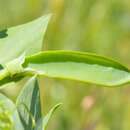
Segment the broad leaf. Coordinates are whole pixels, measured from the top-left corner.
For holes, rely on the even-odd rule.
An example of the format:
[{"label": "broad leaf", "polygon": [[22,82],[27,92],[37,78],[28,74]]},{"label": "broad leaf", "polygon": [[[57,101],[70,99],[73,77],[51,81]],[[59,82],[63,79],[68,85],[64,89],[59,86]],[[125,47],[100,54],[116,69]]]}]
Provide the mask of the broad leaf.
[{"label": "broad leaf", "polygon": [[66,51],[47,51],[49,52],[44,52],[31,56],[27,57],[23,66],[27,70],[31,70],[36,72],[37,73],[41,76],[45,76],[53,78],[61,78],[66,79],[75,80],[87,83],[95,84],[105,86],[117,86],[125,84],[130,82],[130,71],[126,67],[119,63],[111,59],[93,54],[89,53],[85,53]]},{"label": "broad leaf", "polygon": [[61,104],[62,103],[55,105],[49,112],[45,117],[43,121],[43,125],[42,123],[43,127],[42,130],[46,130],[46,128],[50,119],[56,110]]},{"label": "broad leaf", "polygon": [[[0,114],[0,129],[5,130],[12,130],[11,128],[13,127],[13,130],[20,130],[24,130],[20,122],[19,116],[17,111],[16,108],[15,104],[8,98],[5,96],[1,94],[0,95],[0,103],[3,102],[2,108],[1,106],[0,109],[1,111],[3,107],[3,111],[1,115]],[[3,125],[5,125],[5,129],[3,128],[1,128],[1,125],[5,124]],[[8,127],[6,128],[6,124],[7,126],[9,125],[9,127],[12,127],[8,129]],[[3,113],[3,118],[2,116]]]},{"label": "broad leaf", "polygon": [[[38,84],[36,77],[35,76],[31,78],[24,87],[19,96],[17,100],[17,106],[19,106],[18,109],[19,114],[21,121],[22,124],[25,130],[41,130],[42,128],[42,115],[41,111],[40,94]],[[33,116],[34,120],[32,119]],[[36,127],[35,125],[36,122]],[[35,124],[34,122],[35,120]],[[32,117],[31,116],[32,114]]]},{"label": "broad leaf", "polygon": [[4,64],[16,58],[25,52],[27,56],[31,55],[40,51],[42,46],[43,37],[45,33],[49,19],[50,19],[50,15],[46,15],[48,16],[43,16],[31,22],[21,25],[14,27],[12,27],[8,29],[6,29],[0,32],[0,64]]}]

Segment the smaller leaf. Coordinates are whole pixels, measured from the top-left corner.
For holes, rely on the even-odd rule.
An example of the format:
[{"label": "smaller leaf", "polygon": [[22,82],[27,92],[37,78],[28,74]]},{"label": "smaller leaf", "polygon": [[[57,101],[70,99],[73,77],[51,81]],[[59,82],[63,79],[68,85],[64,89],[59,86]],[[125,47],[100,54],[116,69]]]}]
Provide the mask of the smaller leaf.
[{"label": "smaller leaf", "polygon": [[61,103],[60,103],[56,105],[49,111],[49,112],[45,117],[43,121],[43,129],[41,130],[45,130],[47,126],[50,119],[54,113],[57,109],[57,107],[58,109],[60,105],[61,107]]},{"label": "smaller leaf", "polygon": [[[41,130],[42,128],[42,116],[41,109],[40,96],[40,92],[38,84],[36,77],[37,76],[32,76],[34,77],[31,77],[23,87],[24,87],[21,92],[19,96],[18,97],[16,104],[18,104],[16,105],[22,104],[22,106],[20,105],[18,108],[19,115],[21,120],[22,126],[23,126],[25,130]],[[36,122],[36,126],[35,124]]]}]

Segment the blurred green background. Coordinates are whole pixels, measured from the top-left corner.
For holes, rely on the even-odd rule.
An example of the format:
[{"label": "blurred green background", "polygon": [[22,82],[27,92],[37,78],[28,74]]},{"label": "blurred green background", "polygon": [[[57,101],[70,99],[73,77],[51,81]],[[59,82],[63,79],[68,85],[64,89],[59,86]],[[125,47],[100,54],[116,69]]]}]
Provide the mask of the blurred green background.
[{"label": "blurred green background", "polygon": [[[3,29],[12,26],[25,23],[45,14],[52,13],[53,15],[48,27],[43,46],[43,50],[69,50],[91,52],[111,57],[120,61],[129,67],[130,67],[130,4],[130,0],[0,0],[0,29]],[[129,85],[121,87],[113,88],[102,87],[93,85],[89,85],[77,82],[64,80],[43,78],[40,78],[39,80],[41,91],[41,96],[43,108],[43,115],[55,104],[59,102],[63,102],[63,106],[58,110],[50,122],[47,130],[130,130],[130,89]],[[12,88],[2,91],[14,100],[17,95],[19,89],[17,90]]]}]

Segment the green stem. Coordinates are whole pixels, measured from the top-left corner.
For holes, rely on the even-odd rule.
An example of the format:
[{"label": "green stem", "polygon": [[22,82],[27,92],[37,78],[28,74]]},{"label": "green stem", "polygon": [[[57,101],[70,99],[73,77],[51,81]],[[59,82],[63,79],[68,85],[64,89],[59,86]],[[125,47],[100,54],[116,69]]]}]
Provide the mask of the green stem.
[{"label": "green stem", "polygon": [[5,68],[1,70],[0,73],[0,80],[1,80],[9,76],[10,74],[6,68]]}]

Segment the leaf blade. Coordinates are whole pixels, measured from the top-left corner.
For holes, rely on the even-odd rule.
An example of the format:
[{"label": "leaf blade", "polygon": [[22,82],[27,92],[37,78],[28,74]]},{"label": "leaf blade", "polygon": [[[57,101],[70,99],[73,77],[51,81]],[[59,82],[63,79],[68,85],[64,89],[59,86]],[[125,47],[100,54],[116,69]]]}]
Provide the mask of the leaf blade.
[{"label": "leaf blade", "polygon": [[[0,33],[3,37],[3,33],[7,34],[4,36],[6,37],[0,38],[0,64],[4,64],[18,57],[24,52],[26,52],[27,57],[28,56],[38,52],[41,51],[42,43],[49,20],[51,16],[52,15],[45,15],[47,16],[43,16],[31,22],[21,25],[14,27],[12,27],[6,30],[7,31],[3,31]],[[8,50],[8,54],[7,56],[7,52]]]},{"label": "leaf blade", "polygon": [[40,93],[37,81],[36,76],[34,76],[30,78],[27,83],[22,90],[17,100],[16,104],[18,105],[22,103],[24,103],[27,107],[31,113],[36,123],[36,127],[33,126],[33,121],[30,116],[28,112],[24,106],[22,106],[18,107],[19,117],[20,115],[21,122],[23,125],[24,129],[39,130],[43,129],[42,128],[42,115],[41,108],[40,97]]},{"label": "leaf blade", "polygon": [[103,86],[119,86],[130,82],[130,73],[129,69],[121,64],[120,63],[108,58],[89,53],[85,53],[68,51],[47,51],[31,56],[30,56],[25,59],[25,63],[23,65],[24,67],[37,72],[40,76],[44,76],[52,78],[60,78],[74,80],[92,84],[95,84]]}]

